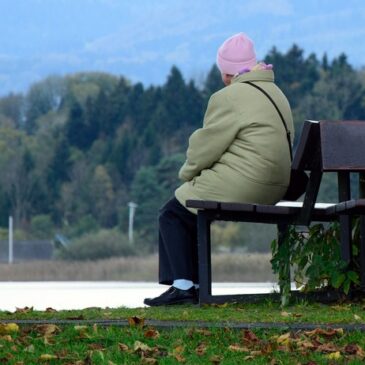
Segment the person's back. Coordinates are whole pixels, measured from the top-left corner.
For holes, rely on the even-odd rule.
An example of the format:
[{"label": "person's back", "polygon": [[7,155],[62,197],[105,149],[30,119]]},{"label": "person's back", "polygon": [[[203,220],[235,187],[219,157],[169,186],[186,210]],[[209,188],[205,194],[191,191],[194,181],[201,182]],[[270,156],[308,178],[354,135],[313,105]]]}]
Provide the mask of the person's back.
[{"label": "person's back", "polygon": [[260,69],[241,74],[232,78],[229,85],[211,96],[204,121],[204,126],[193,133],[189,140],[189,148],[187,152],[187,161],[180,171],[180,178],[186,181],[175,193],[177,199],[184,205],[187,199],[196,199],[271,204],[281,199],[287,188],[290,176],[290,155],[285,128],[276,109],[265,95],[247,82],[251,82],[263,89],[269,94],[285,118],[287,125],[293,136],[293,122],[289,104],[285,96],[274,83],[274,74],[272,70]]}]

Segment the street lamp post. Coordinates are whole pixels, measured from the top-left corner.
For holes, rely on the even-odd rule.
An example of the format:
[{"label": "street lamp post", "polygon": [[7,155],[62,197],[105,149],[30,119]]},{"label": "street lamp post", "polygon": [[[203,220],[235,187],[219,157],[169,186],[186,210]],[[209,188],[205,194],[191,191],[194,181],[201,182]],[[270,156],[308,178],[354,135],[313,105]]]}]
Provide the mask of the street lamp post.
[{"label": "street lamp post", "polygon": [[134,221],[135,211],[137,207],[137,204],[133,202],[129,202],[128,204],[129,210],[129,224],[128,235],[130,244],[133,244],[133,227]]}]

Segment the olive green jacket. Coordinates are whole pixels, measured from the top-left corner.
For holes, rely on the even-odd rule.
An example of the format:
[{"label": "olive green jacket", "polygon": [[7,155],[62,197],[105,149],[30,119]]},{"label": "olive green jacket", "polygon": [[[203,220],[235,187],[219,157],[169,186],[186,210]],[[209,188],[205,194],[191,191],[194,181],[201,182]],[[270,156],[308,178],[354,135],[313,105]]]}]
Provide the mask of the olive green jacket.
[{"label": "olive green jacket", "polygon": [[176,197],[183,206],[187,199],[198,199],[231,202],[273,204],[280,200],[284,194],[289,182],[291,161],[285,129],[278,113],[268,98],[258,90],[243,81],[251,81],[265,90],[273,99],[281,112],[292,135],[294,135],[292,115],[289,103],[286,97],[274,83],[274,73],[270,70],[257,70],[234,77],[231,84],[225,87],[211,96],[205,115],[202,128],[196,130],[190,137],[185,162],[179,172],[179,178],[185,182],[175,192]]}]

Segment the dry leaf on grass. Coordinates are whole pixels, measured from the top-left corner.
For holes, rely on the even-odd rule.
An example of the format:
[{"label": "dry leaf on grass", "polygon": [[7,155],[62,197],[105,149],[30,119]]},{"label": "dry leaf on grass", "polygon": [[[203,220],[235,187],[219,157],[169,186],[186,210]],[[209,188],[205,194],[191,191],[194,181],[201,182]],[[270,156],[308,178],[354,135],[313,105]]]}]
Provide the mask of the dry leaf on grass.
[{"label": "dry leaf on grass", "polygon": [[144,332],[144,337],[149,338],[155,339],[159,338],[160,334],[157,330],[153,329],[150,329]]},{"label": "dry leaf on grass", "polygon": [[207,345],[206,344],[202,342],[198,346],[195,350],[195,351],[198,356],[202,356],[206,353],[207,349]]},{"label": "dry leaf on grass", "polygon": [[21,308],[16,307],[16,309],[14,313],[20,314],[21,313],[26,313],[33,312],[33,307],[29,307],[25,306],[27,307]]},{"label": "dry leaf on grass", "polygon": [[247,347],[239,345],[240,344],[233,344],[228,347],[228,348],[230,351],[243,352],[248,352],[250,351]]},{"label": "dry leaf on grass", "polygon": [[10,335],[10,334],[19,332],[19,326],[15,323],[8,323],[4,324],[0,324],[0,335]]},{"label": "dry leaf on grass", "polygon": [[118,348],[119,346],[120,351],[124,352],[128,352],[129,351],[129,347],[125,344],[121,343],[118,343]]},{"label": "dry leaf on grass", "polygon": [[143,327],[144,325],[145,319],[141,317],[133,316],[128,318],[128,322],[130,326],[136,326]]}]

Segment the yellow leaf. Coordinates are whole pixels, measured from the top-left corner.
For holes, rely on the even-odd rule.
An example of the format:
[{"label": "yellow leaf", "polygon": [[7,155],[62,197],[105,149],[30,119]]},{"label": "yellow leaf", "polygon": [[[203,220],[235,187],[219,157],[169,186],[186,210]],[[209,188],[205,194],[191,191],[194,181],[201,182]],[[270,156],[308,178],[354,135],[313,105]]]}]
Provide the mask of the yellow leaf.
[{"label": "yellow leaf", "polygon": [[18,332],[19,330],[19,326],[15,323],[9,323],[5,324],[0,324],[0,335],[5,335]]},{"label": "yellow leaf", "polygon": [[183,353],[185,348],[183,347],[185,346],[180,345],[176,347],[173,349],[173,354],[179,354]]},{"label": "yellow leaf", "polygon": [[233,344],[229,346],[228,349],[232,351],[239,352],[249,352],[249,349],[246,347],[241,346],[238,344]]},{"label": "yellow leaf", "polygon": [[326,354],[326,358],[328,358],[330,360],[337,360],[341,358],[341,354],[340,351],[336,351],[336,352],[331,353],[327,355]]},{"label": "yellow leaf", "polygon": [[151,348],[147,345],[139,341],[135,341],[134,346],[134,351],[143,351],[143,352],[147,351],[151,351],[153,349]]},{"label": "yellow leaf", "polygon": [[39,360],[44,361],[48,361],[53,360],[59,358],[55,355],[47,354],[42,354],[39,358]]},{"label": "yellow leaf", "polygon": [[358,321],[362,320],[363,319],[359,316],[355,314],[354,315],[354,319]]},{"label": "yellow leaf", "polygon": [[282,311],[281,314],[281,316],[286,317],[292,316],[291,315],[291,314],[285,311]]},{"label": "yellow leaf", "polygon": [[287,333],[286,333],[282,335],[277,338],[277,343],[280,344],[288,344],[290,341],[290,332],[289,332]]}]

